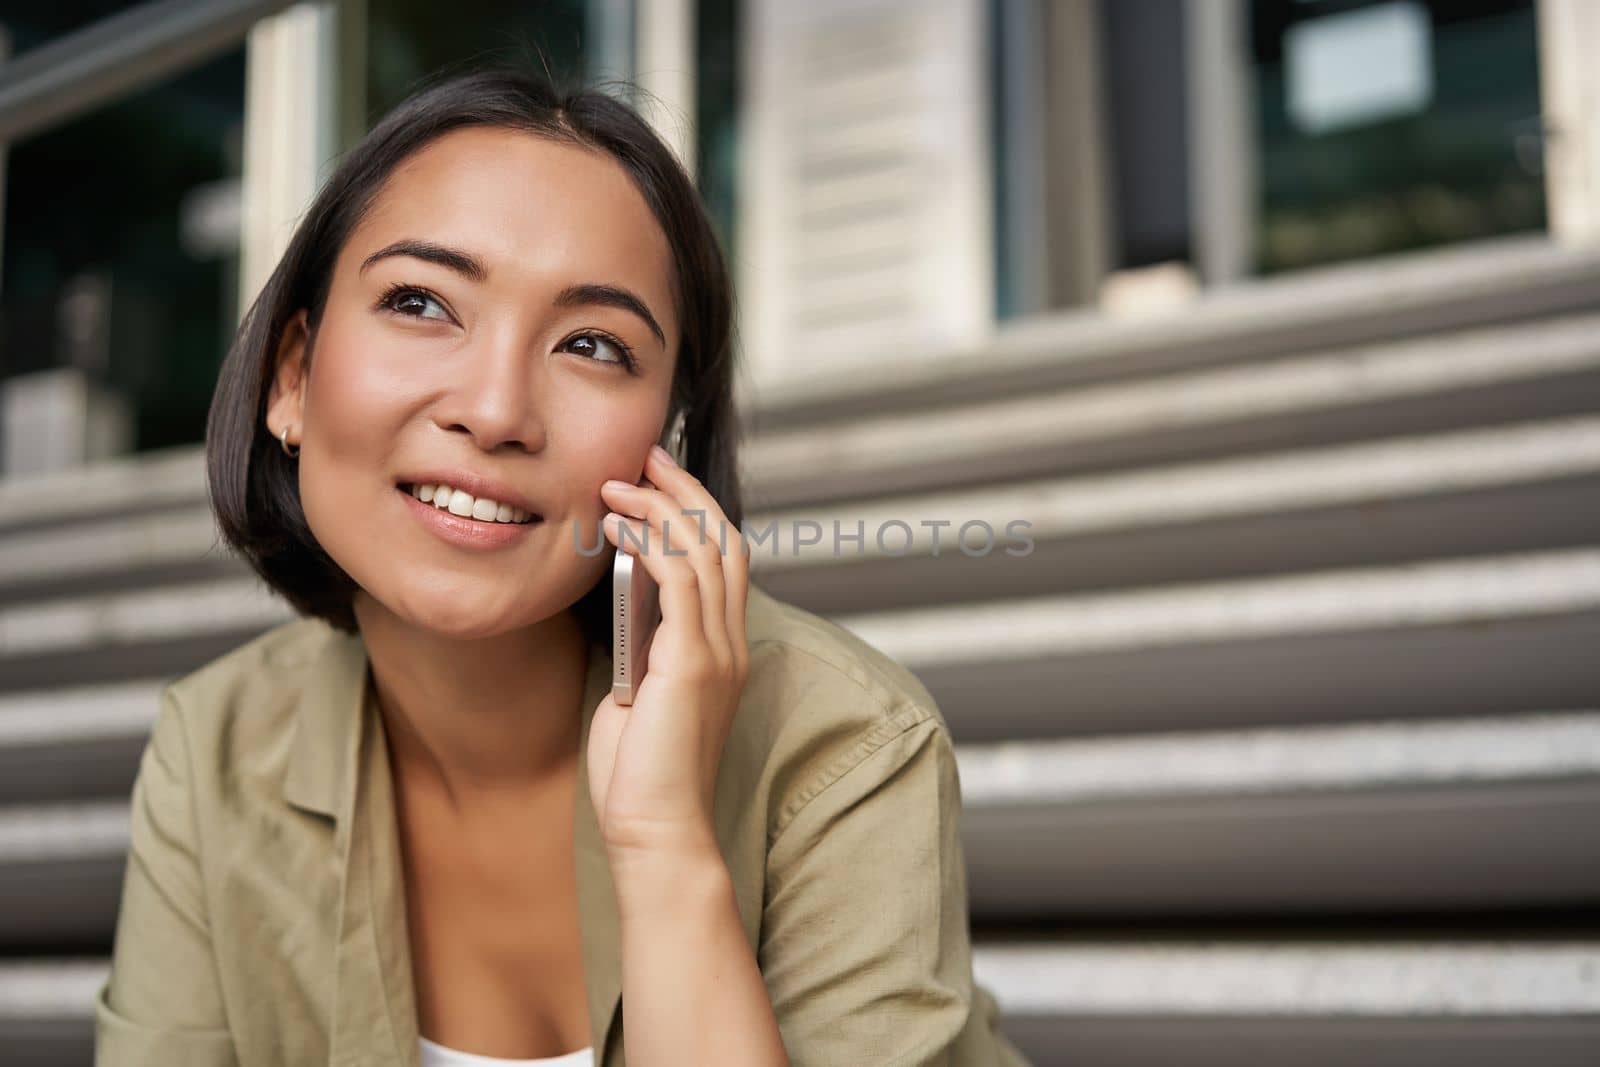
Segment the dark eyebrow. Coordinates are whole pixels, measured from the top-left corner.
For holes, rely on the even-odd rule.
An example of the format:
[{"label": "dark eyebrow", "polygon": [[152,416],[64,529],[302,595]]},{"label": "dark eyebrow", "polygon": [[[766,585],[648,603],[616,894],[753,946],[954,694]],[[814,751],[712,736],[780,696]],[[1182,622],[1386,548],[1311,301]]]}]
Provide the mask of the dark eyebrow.
[{"label": "dark eyebrow", "polygon": [[557,307],[570,307],[590,305],[608,306],[630,311],[642,319],[649,327],[659,343],[665,348],[666,340],[663,330],[642,300],[626,289],[606,284],[588,283],[569,286],[558,294],[554,302]]},{"label": "dark eyebrow", "polygon": [[421,240],[401,239],[368,256],[362,263],[358,273],[363,273],[378,260],[392,256],[408,256],[435,263],[454,271],[475,282],[481,283],[488,278],[488,270],[480,260],[468,253]]},{"label": "dark eyebrow", "polygon": [[[489,272],[481,260],[467,252],[416,239],[401,239],[370,255],[362,262],[358,275],[382,258],[393,256],[408,256],[438,264],[478,283],[487,280]],[[643,301],[627,289],[607,284],[587,283],[567,286],[554,299],[555,306],[563,308],[594,305],[612,307],[632,312],[646,323],[660,344],[666,348],[665,332]]]}]

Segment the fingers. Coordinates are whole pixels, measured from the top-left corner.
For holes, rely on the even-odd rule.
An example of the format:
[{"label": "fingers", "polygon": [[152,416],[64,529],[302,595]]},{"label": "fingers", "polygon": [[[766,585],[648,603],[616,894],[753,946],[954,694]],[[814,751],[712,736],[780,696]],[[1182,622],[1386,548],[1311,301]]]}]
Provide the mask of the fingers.
[{"label": "fingers", "polygon": [[647,458],[645,472],[655,484],[671,494],[696,526],[696,546],[716,549],[715,559],[707,555],[704,562],[717,564],[722,580],[721,611],[713,612],[708,604],[707,618],[720,617],[725,638],[732,650],[735,663],[742,677],[748,661],[745,621],[748,586],[748,557],[744,538],[736,525],[729,520],[714,497],[696,477],[672,462],[664,450],[655,445]]},{"label": "fingers", "polygon": [[749,657],[745,637],[745,600],[748,588],[747,567],[742,535],[732,526],[713,497],[693,475],[671,463],[659,449],[652,449],[645,472],[653,486],[605,485],[601,494],[614,511],[631,518],[632,536],[613,539],[620,548],[641,557],[647,569],[662,587],[664,617],[675,616],[700,632],[716,666],[743,679]]},{"label": "fingers", "polygon": [[[632,518],[620,513],[606,519],[607,536],[621,550],[638,558],[659,587],[663,626],[685,626],[689,633],[702,635],[684,655],[693,655],[703,649],[709,666],[715,664],[716,654],[704,639],[706,627],[699,575],[685,557],[672,555],[665,551],[664,531],[659,518]],[[623,506],[626,511],[641,510],[637,504]],[[689,661],[681,661],[684,667],[698,666]],[[648,643],[654,645],[655,634]],[[626,534],[619,527],[627,527]]]}]

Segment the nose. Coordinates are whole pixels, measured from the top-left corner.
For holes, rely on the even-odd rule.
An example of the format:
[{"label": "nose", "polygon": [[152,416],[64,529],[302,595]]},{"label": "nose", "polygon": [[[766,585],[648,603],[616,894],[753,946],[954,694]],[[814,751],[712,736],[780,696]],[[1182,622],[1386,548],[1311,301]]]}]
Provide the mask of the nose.
[{"label": "nose", "polygon": [[446,399],[435,416],[448,430],[469,432],[480,449],[489,453],[511,442],[532,453],[544,446],[544,424],[540,408],[541,390],[535,380],[544,364],[531,356],[528,344],[519,338],[516,331],[506,329],[500,337],[487,336],[477,343],[454,368]]}]

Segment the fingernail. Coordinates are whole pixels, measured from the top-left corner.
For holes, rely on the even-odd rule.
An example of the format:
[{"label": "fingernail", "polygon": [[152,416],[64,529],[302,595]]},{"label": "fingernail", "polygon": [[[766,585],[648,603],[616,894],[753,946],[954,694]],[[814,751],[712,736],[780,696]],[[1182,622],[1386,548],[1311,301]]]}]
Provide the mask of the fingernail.
[{"label": "fingernail", "polygon": [[652,450],[658,458],[670,465],[677,466],[670,454],[658,444],[652,445]]},{"label": "fingernail", "polygon": [[609,479],[604,484],[604,488],[615,490],[624,490],[634,488],[631,484],[624,481],[613,479]]}]

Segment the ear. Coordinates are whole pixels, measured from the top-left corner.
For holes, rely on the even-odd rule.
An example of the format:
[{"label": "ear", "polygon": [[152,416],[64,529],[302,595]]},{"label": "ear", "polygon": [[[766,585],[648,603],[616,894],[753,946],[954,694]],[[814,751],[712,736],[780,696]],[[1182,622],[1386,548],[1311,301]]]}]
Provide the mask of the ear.
[{"label": "ear", "polygon": [[270,433],[275,426],[280,431],[285,425],[293,428],[291,432],[298,433],[303,421],[306,350],[309,342],[307,309],[301,308],[286,324],[274,358],[274,368],[267,406]]}]

